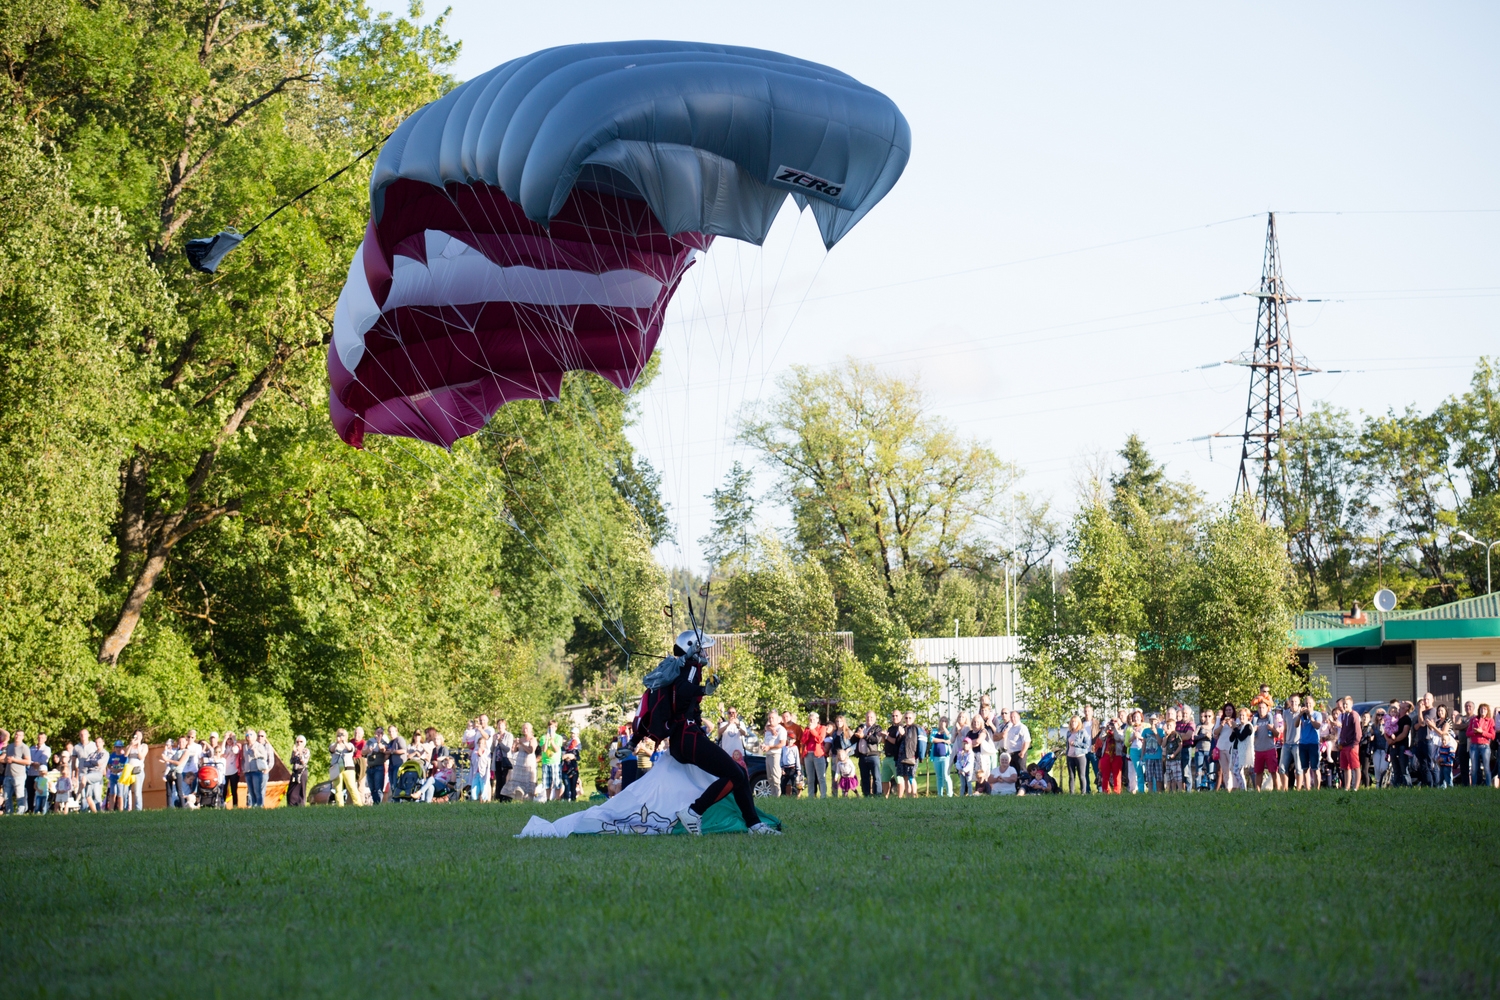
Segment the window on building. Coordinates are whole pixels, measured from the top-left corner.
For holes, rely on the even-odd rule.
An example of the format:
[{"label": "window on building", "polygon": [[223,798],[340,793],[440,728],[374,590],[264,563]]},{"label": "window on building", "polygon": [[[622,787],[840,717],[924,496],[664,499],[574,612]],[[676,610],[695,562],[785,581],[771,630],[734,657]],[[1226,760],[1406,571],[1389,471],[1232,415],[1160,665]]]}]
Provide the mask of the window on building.
[{"label": "window on building", "polygon": [[1402,666],[1414,664],[1414,643],[1393,643],[1377,647],[1366,648],[1362,647],[1340,648],[1335,651],[1335,664],[1342,666]]},{"label": "window on building", "polygon": [[1476,680],[1481,683],[1496,681],[1496,663],[1477,663]]}]

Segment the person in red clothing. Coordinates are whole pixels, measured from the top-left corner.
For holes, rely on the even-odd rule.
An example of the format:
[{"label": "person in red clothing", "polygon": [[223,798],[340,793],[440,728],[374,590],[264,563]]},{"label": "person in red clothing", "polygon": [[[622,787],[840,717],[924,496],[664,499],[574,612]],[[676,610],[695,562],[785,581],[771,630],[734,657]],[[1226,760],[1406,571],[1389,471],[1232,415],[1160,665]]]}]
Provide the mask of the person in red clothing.
[{"label": "person in red clothing", "polygon": [[1100,759],[1102,788],[1106,794],[1121,794],[1121,781],[1124,763],[1124,743],[1118,719],[1109,719],[1101,735]]},{"label": "person in red clothing", "polygon": [[808,724],[801,732],[798,743],[801,754],[808,797],[828,797],[827,761],[825,743],[826,727],[820,724],[818,713],[809,713]]},{"label": "person in red clothing", "polygon": [[1490,705],[1485,703],[1479,705],[1477,713],[1470,721],[1468,727],[1468,744],[1470,760],[1470,784],[1474,786],[1492,783],[1491,746],[1494,740],[1496,731]]},{"label": "person in red clothing", "polygon": [[1338,747],[1340,768],[1343,773],[1343,783],[1345,790],[1352,791],[1359,789],[1361,774],[1359,750],[1363,734],[1361,717],[1353,709],[1353,698],[1346,695],[1340,702]]},{"label": "person in red clothing", "polygon": [[365,753],[367,741],[365,732],[362,727],[355,727],[352,741],[355,751],[356,785],[362,797],[366,792],[367,788],[368,759]]}]

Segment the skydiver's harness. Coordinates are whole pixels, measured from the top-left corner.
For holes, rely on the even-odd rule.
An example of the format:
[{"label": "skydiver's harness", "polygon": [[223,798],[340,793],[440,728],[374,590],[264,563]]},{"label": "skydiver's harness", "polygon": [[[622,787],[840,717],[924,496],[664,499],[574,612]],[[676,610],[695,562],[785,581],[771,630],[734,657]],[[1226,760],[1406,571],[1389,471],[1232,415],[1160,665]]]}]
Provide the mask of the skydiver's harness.
[{"label": "skydiver's harness", "polygon": [[702,733],[701,714],[701,701],[704,694],[711,693],[712,681],[705,687],[703,673],[706,664],[698,653],[684,656],[676,655],[665,658],[645,677],[645,686],[634,726],[632,742],[637,744],[646,734],[658,742],[666,738],[680,739],[694,732]]}]

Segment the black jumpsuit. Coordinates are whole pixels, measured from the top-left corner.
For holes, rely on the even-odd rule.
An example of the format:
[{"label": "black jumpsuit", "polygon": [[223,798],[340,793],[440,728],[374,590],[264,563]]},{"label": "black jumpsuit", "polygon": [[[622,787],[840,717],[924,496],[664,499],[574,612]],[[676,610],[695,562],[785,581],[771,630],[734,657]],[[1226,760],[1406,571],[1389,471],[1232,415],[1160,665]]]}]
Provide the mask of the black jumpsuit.
[{"label": "black jumpsuit", "polygon": [[699,816],[732,791],[747,828],[761,821],[753,803],[747,771],[708,737],[701,721],[701,702],[706,692],[703,683],[703,666],[693,657],[689,657],[673,686],[669,751],[674,760],[697,767],[717,778],[691,806]]}]

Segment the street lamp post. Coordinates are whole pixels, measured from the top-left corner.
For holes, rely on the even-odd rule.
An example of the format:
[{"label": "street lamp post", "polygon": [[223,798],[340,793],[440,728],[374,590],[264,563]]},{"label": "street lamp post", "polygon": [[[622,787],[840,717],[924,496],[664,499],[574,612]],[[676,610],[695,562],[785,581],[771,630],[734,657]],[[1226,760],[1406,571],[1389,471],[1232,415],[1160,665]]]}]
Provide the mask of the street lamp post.
[{"label": "street lamp post", "polygon": [[1500,539],[1487,542],[1476,537],[1465,531],[1458,531],[1455,536],[1474,545],[1484,546],[1486,553],[1486,594],[1492,593],[1491,559],[1494,548],[1500,544]]}]

